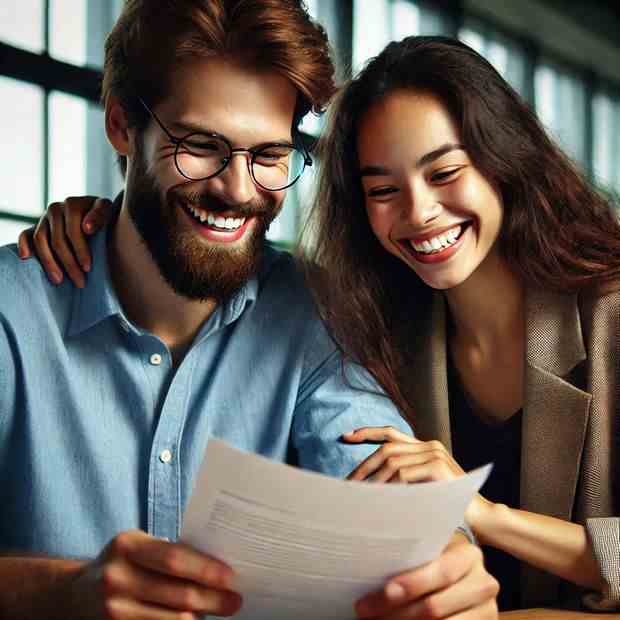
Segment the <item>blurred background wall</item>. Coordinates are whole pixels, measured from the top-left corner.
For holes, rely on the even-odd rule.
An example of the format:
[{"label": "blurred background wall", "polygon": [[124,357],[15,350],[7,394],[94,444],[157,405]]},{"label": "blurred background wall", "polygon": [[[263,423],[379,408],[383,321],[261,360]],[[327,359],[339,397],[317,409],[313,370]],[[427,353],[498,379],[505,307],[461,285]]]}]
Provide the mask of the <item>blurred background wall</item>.
[{"label": "blurred background wall", "polygon": [[[414,34],[445,34],[459,37],[487,57],[534,108],[544,124],[593,180],[608,191],[620,193],[620,3],[613,1],[577,2],[554,0],[306,0],[310,13],[326,27],[333,45],[340,79],[346,79],[391,40]],[[0,0],[0,245],[15,241],[19,232],[35,220],[48,203],[72,195],[88,194],[113,197],[122,185],[113,154],[104,137],[102,111],[98,102],[104,40],[121,9],[123,0]],[[272,239],[285,245],[294,244],[305,205],[312,195],[314,176],[308,173],[288,194],[284,211],[269,231]],[[311,136],[319,136],[323,119],[308,117],[302,129]]]}]

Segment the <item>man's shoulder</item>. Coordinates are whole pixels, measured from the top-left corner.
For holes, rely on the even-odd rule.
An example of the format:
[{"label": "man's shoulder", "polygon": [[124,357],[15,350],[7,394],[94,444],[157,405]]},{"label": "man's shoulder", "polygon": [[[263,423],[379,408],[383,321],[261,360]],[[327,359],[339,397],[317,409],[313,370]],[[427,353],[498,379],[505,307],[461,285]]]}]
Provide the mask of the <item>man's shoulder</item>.
[{"label": "man's shoulder", "polygon": [[310,292],[307,286],[303,271],[296,257],[286,250],[277,249],[272,246],[267,246],[259,279],[260,292],[271,298],[271,303],[284,303],[300,308],[304,307],[311,311],[315,310]]},{"label": "man's shoulder", "polygon": [[2,299],[7,300],[10,296],[10,292],[15,289],[32,288],[40,287],[42,281],[45,277],[40,263],[34,259],[22,260],[19,256],[16,244],[11,244],[0,247],[0,279],[3,291]]},{"label": "man's shoulder", "polygon": [[69,301],[65,290],[69,285],[65,282],[59,286],[52,285],[47,278],[41,265],[38,260],[34,259],[23,260],[19,257],[16,245],[12,244],[0,247],[0,281],[2,289],[0,296],[0,315],[6,318],[13,317],[19,320],[26,321],[35,313],[49,310],[50,306],[56,309],[59,304],[64,305],[62,300]]}]

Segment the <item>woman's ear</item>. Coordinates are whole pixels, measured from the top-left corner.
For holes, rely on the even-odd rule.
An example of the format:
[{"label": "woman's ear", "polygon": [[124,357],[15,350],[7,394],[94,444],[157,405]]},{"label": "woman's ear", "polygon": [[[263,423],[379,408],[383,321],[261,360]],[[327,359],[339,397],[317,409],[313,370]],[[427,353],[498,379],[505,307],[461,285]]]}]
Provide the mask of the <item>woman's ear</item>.
[{"label": "woman's ear", "polygon": [[105,130],[109,141],[118,154],[125,156],[130,155],[132,150],[132,143],[130,136],[128,125],[127,115],[118,98],[113,95],[109,95],[106,100],[105,107]]}]

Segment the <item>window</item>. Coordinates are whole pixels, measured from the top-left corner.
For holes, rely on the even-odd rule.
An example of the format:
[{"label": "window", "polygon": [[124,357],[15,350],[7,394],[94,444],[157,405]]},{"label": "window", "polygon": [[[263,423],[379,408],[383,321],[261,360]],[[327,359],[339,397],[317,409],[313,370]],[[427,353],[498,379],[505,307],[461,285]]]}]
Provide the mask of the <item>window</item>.
[{"label": "window", "polygon": [[100,73],[92,68],[101,68],[103,55],[103,42],[121,8],[122,0],[100,3],[78,0],[10,0],[0,3],[0,52],[6,60],[0,68],[0,113],[3,120],[3,145],[9,150],[0,169],[0,243],[15,242],[17,232],[34,222],[49,202],[80,193],[113,196],[121,186],[120,176],[114,163],[114,156],[103,131],[103,114],[98,102]]},{"label": "window", "polygon": [[[319,164],[316,154],[312,154],[313,166],[306,169],[301,177],[287,192],[284,204],[281,212],[271,225],[267,235],[269,240],[287,248],[292,248],[297,240],[301,225],[314,192],[316,173]],[[322,24],[325,29],[332,44],[338,37],[338,17],[336,11],[336,3],[342,0],[306,0],[306,5],[311,16]],[[309,142],[316,141],[324,128],[325,116],[317,116],[311,112],[303,119],[299,129],[309,138]]]},{"label": "window", "polygon": [[459,38],[487,59],[502,76],[522,97],[527,98],[526,72],[526,57],[522,48],[514,41],[477,20],[467,19],[463,27],[459,31]]},{"label": "window", "polygon": [[536,111],[542,123],[559,144],[572,159],[583,166],[587,167],[588,157],[586,150],[586,90],[584,81],[575,73],[563,68],[549,59],[545,59],[535,68],[535,89]]},{"label": "window", "polygon": [[453,30],[453,21],[452,16],[433,7],[431,3],[408,0],[354,0],[353,25],[353,65],[354,73],[358,72],[369,59],[377,55],[391,40],[400,40],[407,36],[422,34],[426,35],[443,34],[451,34]]},{"label": "window", "polygon": [[615,95],[609,91],[601,91],[594,94],[593,103],[593,172],[595,180],[606,189],[620,194],[620,95]]},{"label": "window", "polygon": [[44,24],[45,14],[44,0],[23,0],[13,2],[6,0],[0,4],[0,41],[36,53],[44,52],[45,28]]},{"label": "window", "polygon": [[[0,0],[0,93],[4,145],[10,155],[4,157],[0,173],[0,243],[16,240],[15,231],[32,223],[48,203],[71,194],[85,193],[113,197],[122,184],[113,153],[104,136],[102,112],[98,100],[105,37],[119,14],[124,0]],[[354,73],[393,40],[416,34],[455,34],[487,58],[507,80],[534,107],[541,120],[560,145],[605,188],[620,191],[620,79],[602,78],[594,65],[595,80],[586,79],[578,56],[566,62],[550,49],[546,41],[519,12],[493,9],[490,3],[437,0],[305,0],[311,15],[325,27],[335,52],[339,79],[348,78],[349,64]],[[306,205],[312,200],[318,162],[289,191],[281,214],[274,222],[268,234],[270,239],[291,246],[297,236]],[[309,139],[320,136],[325,119],[308,114],[300,128]],[[540,15],[530,4],[538,4],[539,0],[531,0],[522,12]]]}]

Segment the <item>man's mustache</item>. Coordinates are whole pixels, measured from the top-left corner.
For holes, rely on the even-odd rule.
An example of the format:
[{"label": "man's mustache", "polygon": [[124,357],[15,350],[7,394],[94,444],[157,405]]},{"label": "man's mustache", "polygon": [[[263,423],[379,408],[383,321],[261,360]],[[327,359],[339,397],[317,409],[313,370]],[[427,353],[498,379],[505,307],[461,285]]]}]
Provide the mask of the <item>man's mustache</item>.
[{"label": "man's mustache", "polygon": [[270,200],[254,200],[244,204],[233,204],[225,202],[214,196],[203,194],[186,194],[179,197],[188,203],[213,213],[228,212],[232,211],[240,217],[248,218],[252,217],[269,216],[273,211],[275,206]]}]

